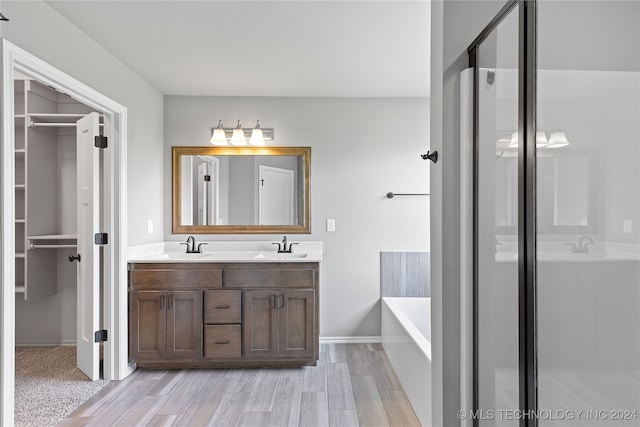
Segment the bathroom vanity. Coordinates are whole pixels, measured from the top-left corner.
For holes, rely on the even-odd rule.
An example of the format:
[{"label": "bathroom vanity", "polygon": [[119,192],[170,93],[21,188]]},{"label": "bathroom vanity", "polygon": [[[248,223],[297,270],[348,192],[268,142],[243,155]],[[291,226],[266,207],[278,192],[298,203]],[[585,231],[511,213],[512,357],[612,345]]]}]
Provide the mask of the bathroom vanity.
[{"label": "bathroom vanity", "polygon": [[189,258],[189,254],[161,255],[138,259],[129,263],[129,284],[130,360],[143,367],[237,367],[314,365],[318,359],[319,335],[318,304],[319,258],[307,254],[293,255],[288,259],[278,259],[272,252],[237,252],[235,258],[232,252]]}]

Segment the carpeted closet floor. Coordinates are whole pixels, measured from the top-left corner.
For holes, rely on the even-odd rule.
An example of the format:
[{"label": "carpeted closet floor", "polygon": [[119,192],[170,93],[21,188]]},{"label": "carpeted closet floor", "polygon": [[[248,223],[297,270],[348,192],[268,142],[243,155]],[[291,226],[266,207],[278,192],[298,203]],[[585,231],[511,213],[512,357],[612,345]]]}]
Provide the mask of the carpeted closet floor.
[{"label": "carpeted closet floor", "polygon": [[15,412],[15,426],[53,426],[107,384],[109,380],[90,381],[76,366],[76,347],[16,347]]}]

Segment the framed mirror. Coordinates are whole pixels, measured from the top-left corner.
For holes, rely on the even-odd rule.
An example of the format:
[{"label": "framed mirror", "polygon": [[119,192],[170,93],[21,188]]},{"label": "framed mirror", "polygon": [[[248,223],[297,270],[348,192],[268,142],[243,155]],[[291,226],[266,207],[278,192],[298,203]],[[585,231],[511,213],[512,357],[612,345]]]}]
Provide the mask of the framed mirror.
[{"label": "framed mirror", "polygon": [[278,233],[301,234],[310,233],[310,147],[237,147],[233,146],[215,147],[198,146],[194,147],[172,147],[172,233],[177,234],[273,234]]}]

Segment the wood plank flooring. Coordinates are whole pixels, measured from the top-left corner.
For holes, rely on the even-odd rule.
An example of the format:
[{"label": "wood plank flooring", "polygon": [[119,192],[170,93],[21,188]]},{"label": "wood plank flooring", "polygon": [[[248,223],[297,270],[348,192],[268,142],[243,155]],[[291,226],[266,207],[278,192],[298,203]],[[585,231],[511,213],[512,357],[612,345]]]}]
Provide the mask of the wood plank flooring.
[{"label": "wood plank flooring", "polygon": [[421,426],[380,344],[321,344],[318,366],[295,368],[161,370],[138,370],[124,381],[113,381],[61,422],[59,426],[248,426],[334,426],[338,427],[361,426]]}]

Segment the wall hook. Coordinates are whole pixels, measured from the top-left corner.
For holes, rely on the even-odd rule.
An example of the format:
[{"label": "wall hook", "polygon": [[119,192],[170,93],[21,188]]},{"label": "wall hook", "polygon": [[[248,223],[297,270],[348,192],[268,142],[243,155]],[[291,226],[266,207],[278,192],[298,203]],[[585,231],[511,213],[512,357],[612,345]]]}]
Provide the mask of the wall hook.
[{"label": "wall hook", "polygon": [[433,162],[434,164],[437,163],[438,159],[438,153],[437,151],[431,152],[428,150],[427,154],[422,154],[421,156],[423,160],[429,160]]},{"label": "wall hook", "polygon": [[0,21],[4,21],[6,22],[11,21],[0,12]]}]

